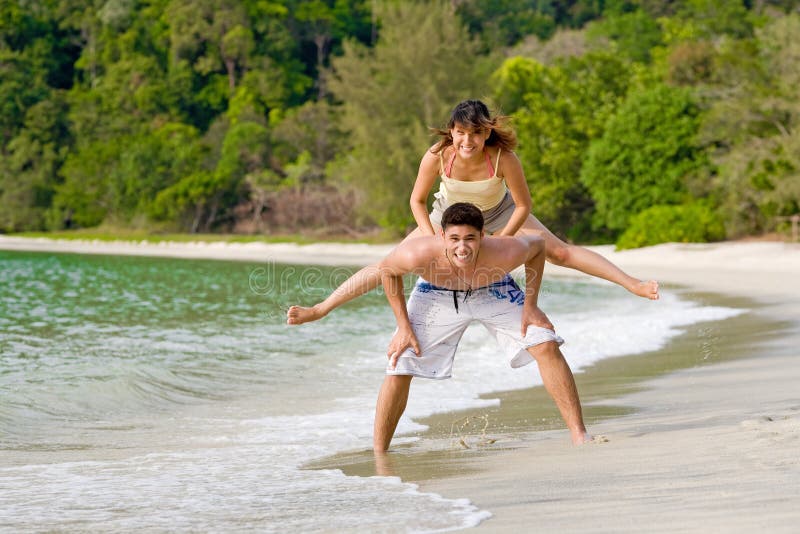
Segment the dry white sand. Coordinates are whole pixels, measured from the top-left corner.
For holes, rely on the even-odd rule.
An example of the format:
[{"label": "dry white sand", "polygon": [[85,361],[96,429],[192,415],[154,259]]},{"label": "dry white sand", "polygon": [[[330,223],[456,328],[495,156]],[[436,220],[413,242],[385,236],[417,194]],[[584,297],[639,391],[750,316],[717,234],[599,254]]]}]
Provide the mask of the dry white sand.
[{"label": "dry white sand", "polygon": [[[569,446],[566,431],[539,432],[524,438],[522,448],[477,456],[468,474],[424,482],[421,489],[452,497],[466,497],[495,515],[476,528],[490,532],[800,532],[800,279],[800,244],[751,242],[702,245],[670,244],[617,253],[610,247],[594,248],[632,274],[688,287],[693,290],[748,297],[762,304],[756,312],[792,322],[782,337],[760,340],[750,358],[684,370],[647,382],[643,390],[612,402],[638,408],[635,414],[601,422],[589,430],[609,441],[578,447]],[[179,244],[159,245],[26,239],[0,236],[0,249],[163,256],[296,263],[365,265],[383,256],[392,246],[349,245]],[[572,271],[548,267],[548,275],[578,275]]]},{"label": "dry white sand", "polygon": [[0,249],[24,251],[115,255],[126,255],[199,259],[263,262],[341,266],[361,266],[376,262],[388,253],[394,245],[381,245],[326,243],[307,245],[301,245],[290,243],[275,243],[175,242],[163,241],[158,243],[126,241],[78,240],[38,238],[28,238],[0,235]]}]

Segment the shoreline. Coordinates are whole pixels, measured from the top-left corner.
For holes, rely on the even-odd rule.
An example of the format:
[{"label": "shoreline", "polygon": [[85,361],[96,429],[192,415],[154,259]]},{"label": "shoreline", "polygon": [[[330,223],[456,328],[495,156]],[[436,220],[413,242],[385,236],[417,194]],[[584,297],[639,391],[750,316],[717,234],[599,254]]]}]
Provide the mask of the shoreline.
[{"label": "shoreline", "polygon": [[261,243],[257,242],[243,243],[211,242],[181,242],[115,241],[32,238],[0,235],[0,250],[49,253],[89,254],[179,258],[184,259],[203,259],[227,261],[269,262],[290,264],[336,266],[362,266],[381,260],[396,244],[379,245],[354,243],[318,243],[305,245],[292,243]]},{"label": "shoreline", "polygon": [[[511,449],[471,454],[464,462],[463,472],[420,481],[420,488],[447,496],[464,495],[478,508],[490,511],[494,516],[477,527],[486,532],[518,532],[535,524],[537,531],[590,532],[642,532],[676,532],[795,532],[800,513],[795,505],[800,497],[800,460],[797,455],[800,438],[800,398],[796,386],[800,377],[797,363],[800,328],[796,320],[778,322],[774,316],[766,318],[781,338],[765,344],[752,328],[739,328],[730,339],[719,339],[715,348],[738,353],[727,361],[690,366],[633,383],[635,390],[603,399],[587,398],[587,407],[625,407],[631,412],[588,423],[589,428],[601,441],[577,448],[568,445],[568,435],[563,427],[553,430],[519,432]],[[699,355],[691,332],[664,350],[684,356]],[[738,318],[722,321],[718,332],[730,334],[724,323]],[[747,315],[763,316],[763,307]],[[581,375],[576,375],[581,390]]]},{"label": "shoreline", "polygon": [[[541,387],[490,396],[502,398],[500,408],[440,414],[420,421],[430,426],[416,443],[394,447],[394,453],[377,465],[369,450],[330,457],[308,467],[342,468],[346,474],[370,476],[379,471],[419,485],[419,490],[452,498],[464,498],[493,516],[474,528],[487,532],[553,531],[568,532],[750,532],[763,529],[773,532],[795,532],[800,515],[795,503],[800,501],[800,392],[800,365],[800,245],[771,243],[724,243],[709,245],[668,245],[618,253],[605,249],[603,254],[632,274],[648,273],[690,299],[750,309],[742,316],[690,326],[659,351],[604,360],[576,375],[590,429],[599,442],[580,447],[570,447],[567,432]],[[597,395],[586,382],[604,381],[593,376],[601,366],[607,378],[618,368],[636,376],[625,385],[613,384]],[[455,422],[471,416],[476,421],[467,440],[470,450],[464,450],[449,432]],[[629,363],[644,366],[659,353],[684,362],[648,375]],[[525,428],[524,402],[551,408],[543,423]],[[584,276],[547,265],[559,275]],[[484,414],[494,426],[484,427]]]},{"label": "shoreline", "polygon": [[[648,531],[665,532],[750,531],[793,532],[800,517],[795,505],[800,499],[800,394],[796,388],[800,380],[800,244],[740,242],[699,245],[669,244],[615,253],[612,247],[591,247],[633,275],[658,279],[663,285],[676,285],[687,298],[702,298],[709,293],[754,301],[753,316],[783,327],[777,334],[747,321],[711,344],[719,350],[739,351],[741,358],[677,370],[636,382],[636,389],[598,400],[584,394],[587,410],[611,410],[610,417],[589,422],[589,431],[607,440],[581,447],[571,447],[561,425],[552,430],[527,431],[511,428],[509,441],[494,448],[474,451],[461,462],[453,454],[427,477],[403,481],[419,483],[420,491],[433,492],[448,498],[464,498],[494,515],[476,528],[489,532],[517,532],[522,530],[581,532],[639,532],[645,524]],[[57,246],[48,240],[0,237],[0,249],[77,253],[124,254],[262,262],[363,266],[383,256],[393,245],[182,244],[178,245],[62,243]],[[696,358],[709,347],[687,333],[678,342],[680,356]],[[548,265],[545,275],[579,277],[586,275]],[[419,466],[440,455],[435,451],[424,456],[409,454]],[[410,448],[399,447],[398,459]]]},{"label": "shoreline", "polygon": [[[743,241],[729,241],[713,243],[669,243],[617,252],[612,244],[585,247],[604,256],[630,274],[644,279],[653,278],[665,283],[731,295],[743,296],[760,300],[786,297],[782,289],[797,283],[796,273],[800,272],[800,243]],[[397,244],[329,243],[301,244],[289,243],[169,242],[80,240],[19,237],[0,235],[0,250],[48,253],[124,255],[229,261],[268,262],[288,264],[361,267],[381,260]],[[545,276],[592,278],[580,272],[546,263]],[[756,280],[757,290],[752,289],[748,274],[755,278],[759,272],[769,275],[769,279]]]},{"label": "shoreline", "polygon": [[[480,399],[498,399],[498,405],[439,413],[414,420],[426,426],[426,430],[400,436],[405,443],[393,446],[387,462],[376,466],[376,459],[369,449],[347,451],[310,462],[303,468],[316,469],[341,469],[345,474],[366,477],[378,475],[395,476],[416,484],[437,484],[439,479],[454,478],[476,469],[471,463],[480,457],[514,451],[525,447],[528,442],[547,438],[559,441],[566,446],[569,442],[568,433],[552,400],[540,384],[525,388],[481,394]],[[742,350],[729,351],[745,333],[753,330],[779,332],[786,328],[787,323],[759,316],[752,300],[709,294],[694,298],[706,306],[720,306],[745,309],[745,313],[725,319],[700,322],[682,328],[682,333],[668,340],[664,346],[655,350],[606,358],[596,361],[575,374],[587,426],[590,430],[608,420],[637,414],[637,409],[613,399],[646,390],[648,381],[695,367],[714,365],[747,357]],[[727,336],[738,338],[733,342],[720,345],[719,341]],[[695,354],[690,348],[703,345],[705,354]],[[408,444],[407,437],[419,440]]]}]

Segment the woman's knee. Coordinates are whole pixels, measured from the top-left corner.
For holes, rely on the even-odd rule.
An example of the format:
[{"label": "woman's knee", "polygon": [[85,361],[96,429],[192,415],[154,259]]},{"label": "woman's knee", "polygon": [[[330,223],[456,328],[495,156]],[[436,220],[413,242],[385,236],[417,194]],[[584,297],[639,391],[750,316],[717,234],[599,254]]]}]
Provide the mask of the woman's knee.
[{"label": "woman's knee", "polygon": [[551,263],[561,266],[568,264],[571,257],[570,245],[568,245],[557,239],[554,243],[548,242],[546,245],[546,250],[547,260]]}]

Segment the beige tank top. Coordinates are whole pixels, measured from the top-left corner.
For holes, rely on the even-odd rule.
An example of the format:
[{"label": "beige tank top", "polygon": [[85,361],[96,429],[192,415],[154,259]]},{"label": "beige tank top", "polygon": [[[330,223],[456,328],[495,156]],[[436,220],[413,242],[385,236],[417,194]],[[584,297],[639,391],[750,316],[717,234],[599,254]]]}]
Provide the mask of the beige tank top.
[{"label": "beige tank top", "polygon": [[455,158],[455,151],[446,168],[441,152],[439,155],[441,172],[439,192],[435,196],[443,199],[449,204],[460,202],[468,202],[473,204],[481,210],[486,211],[498,205],[504,199],[507,189],[504,180],[496,175],[496,171],[499,161],[501,150],[498,149],[497,159],[493,168],[487,153],[486,156],[489,178],[485,180],[473,181],[465,181],[449,178]]}]

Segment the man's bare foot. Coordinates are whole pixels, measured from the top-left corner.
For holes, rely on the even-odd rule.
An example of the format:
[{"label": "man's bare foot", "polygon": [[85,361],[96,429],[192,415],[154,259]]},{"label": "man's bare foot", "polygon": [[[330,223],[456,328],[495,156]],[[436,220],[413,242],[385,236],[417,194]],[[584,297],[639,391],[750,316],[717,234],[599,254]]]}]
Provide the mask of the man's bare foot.
[{"label": "man's bare foot", "polygon": [[393,458],[385,451],[374,451],[376,474],[379,476],[395,476],[395,472]]},{"label": "man's bare foot", "polygon": [[287,310],[287,324],[292,325],[297,325],[318,320],[326,315],[316,305],[312,307],[292,306]]},{"label": "man's bare foot", "polygon": [[629,291],[641,297],[653,300],[659,300],[659,285],[657,281],[653,280],[648,281],[640,281],[629,288]]},{"label": "man's bare foot", "polygon": [[594,439],[594,437],[584,430],[585,431],[581,431],[571,432],[571,437],[573,445],[581,445],[592,442]]}]

